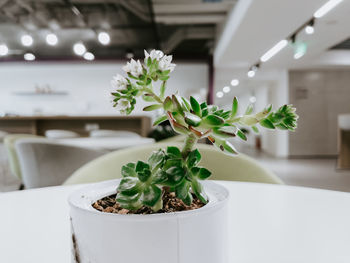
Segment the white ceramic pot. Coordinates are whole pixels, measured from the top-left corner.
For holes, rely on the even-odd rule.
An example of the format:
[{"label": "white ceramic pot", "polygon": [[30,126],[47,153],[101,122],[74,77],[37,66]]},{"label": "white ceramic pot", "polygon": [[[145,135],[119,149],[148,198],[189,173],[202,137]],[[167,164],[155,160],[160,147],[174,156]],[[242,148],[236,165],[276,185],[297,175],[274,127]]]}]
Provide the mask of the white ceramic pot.
[{"label": "white ceramic pot", "polygon": [[228,192],[224,187],[208,181],[202,183],[209,198],[209,203],[203,207],[195,210],[171,213],[144,215],[124,215],[105,213],[96,210],[90,205],[97,200],[115,193],[119,180],[112,180],[90,185],[72,194],[69,198],[72,232],[72,262],[83,263],[108,263],[112,262],[131,263],[228,263],[227,235],[228,219]]}]

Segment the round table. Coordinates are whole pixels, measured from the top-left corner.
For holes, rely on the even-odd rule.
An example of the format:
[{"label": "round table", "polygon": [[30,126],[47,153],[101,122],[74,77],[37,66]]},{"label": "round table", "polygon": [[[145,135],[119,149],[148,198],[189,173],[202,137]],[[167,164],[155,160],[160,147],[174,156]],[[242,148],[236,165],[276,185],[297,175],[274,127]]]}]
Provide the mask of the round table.
[{"label": "round table", "polygon": [[[230,235],[229,243],[231,254],[230,262],[251,263],[302,263],[326,263],[350,262],[350,193],[277,185],[251,183],[216,181],[230,190],[230,225],[228,231]],[[0,262],[15,262],[56,263],[70,262],[70,235],[69,212],[66,196],[83,185],[53,187],[0,194],[1,211],[0,222]]]}]

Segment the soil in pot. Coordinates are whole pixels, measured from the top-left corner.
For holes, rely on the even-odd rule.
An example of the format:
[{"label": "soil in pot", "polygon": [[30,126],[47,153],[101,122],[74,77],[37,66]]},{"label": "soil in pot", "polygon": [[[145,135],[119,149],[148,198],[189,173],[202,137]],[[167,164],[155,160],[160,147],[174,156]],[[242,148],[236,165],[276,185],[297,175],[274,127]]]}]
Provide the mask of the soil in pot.
[{"label": "soil in pot", "polygon": [[116,194],[111,195],[98,200],[92,204],[94,208],[102,212],[121,214],[146,214],[163,213],[167,213],[198,209],[206,205],[200,201],[197,197],[193,195],[193,200],[191,205],[187,206],[182,200],[175,197],[175,193],[171,192],[164,192],[163,197],[163,209],[156,212],[152,211],[149,207],[143,207],[135,211],[130,210],[122,208],[116,200]]}]

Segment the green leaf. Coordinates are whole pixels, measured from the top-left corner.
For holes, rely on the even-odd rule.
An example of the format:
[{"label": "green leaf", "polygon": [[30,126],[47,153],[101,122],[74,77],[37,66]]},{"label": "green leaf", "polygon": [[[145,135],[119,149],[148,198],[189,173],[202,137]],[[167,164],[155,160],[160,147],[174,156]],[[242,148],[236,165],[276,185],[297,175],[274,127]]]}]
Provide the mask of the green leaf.
[{"label": "green leaf", "polygon": [[165,115],[161,115],[163,116],[160,116],[154,121],[153,126],[155,126],[167,120],[167,116]]},{"label": "green leaf", "polygon": [[227,125],[228,126],[217,127],[213,128],[213,133],[218,136],[222,138],[227,138],[234,137],[236,136],[237,128],[235,126],[231,126]]},{"label": "green leaf", "polygon": [[134,195],[139,192],[140,192],[142,187],[141,183],[137,177],[126,177],[121,180],[119,185],[117,189],[117,191],[122,193],[124,195],[130,196]]},{"label": "green leaf", "polygon": [[136,169],[135,167],[136,172],[142,172],[144,170],[149,170],[150,168],[149,164],[146,163],[142,161],[138,161],[136,165]]},{"label": "green leaf", "polygon": [[243,125],[247,125],[249,126],[257,124],[259,121],[253,116],[249,115],[245,115],[240,119],[240,123],[245,124]]},{"label": "green leaf", "polygon": [[241,131],[243,130],[237,129],[237,136],[243,140],[246,141],[247,139],[247,138],[244,132]]},{"label": "green leaf", "polygon": [[174,146],[168,146],[167,149],[167,155],[171,158],[182,158],[181,152],[179,148]]},{"label": "green leaf", "polygon": [[166,81],[163,81],[160,88],[160,97],[163,98],[165,93],[166,87]]},{"label": "green leaf", "polygon": [[259,131],[257,127],[255,126],[250,127],[252,128],[252,129],[255,133],[259,133]]},{"label": "green leaf", "polygon": [[193,180],[191,184],[192,188],[193,191],[195,195],[196,195],[199,200],[205,204],[208,202],[208,199],[204,191],[202,186],[198,180]]},{"label": "green leaf", "polygon": [[184,115],[184,119],[187,124],[194,127],[198,127],[201,123],[201,118],[196,115],[193,114],[188,112],[185,112]]},{"label": "green leaf", "polygon": [[268,119],[267,118],[265,119],[260,120],[260,125],[266,128],[271,129],[275,129],[275,127],[273,123]]},{"label": "green leaf", "polygon": [[174,187],[178,185],[184,177],[186,172],[184,168],[180,167],[171,167],[166,171],[168,178],[165,184],[169,186],[174,186]]},{"label": "green leaf", "polygon": [[135,167],[135,163],[129,163],[127,164],[123,166],[122,165],[121,173],[123,177],[136,177]]},{"label": "green leaf", "polygon": [[202,168],[199,169],[199,171],[198,175],[199,179],[204,180],[210,177],[211,176],[211,172],[207,169],[202,167]]},{"label": "green leaf", "polygon": [[142,95],[143,100],[147,101],[148,102],[152,102],[156,101],[153,96],[154,95],[149,94],[146,94]]},{"label": "green leaf", "polygon": [[191,168],[195,166],[199,163],[201,159],[201,155],[199,151],[197,150],[199,149],[194,149],[196,150],[191,151],[188,156],[187,159],[187,165],[190,169]]},{"label": "green leaf", "polygon": [[152,173],[151,172],[150,170],[143,170],[142,172],[138,172],[137,174],[139,179],[141,182],[145,182],[150,178]]},{"label": "green leaf", "polygon": [[161,197],[162,192],[160,188],[155,185],[150,185],[144,189],[142,197],[142,203],[147,206],[153,207],[158,201]]},{"label": "green leaf", "polygon": [[184,179],[183,179],[181,183],[175,187],[175,191],[176,197],[180,198],[182,200],[186,199],[187,195],[188,195],[190,186],[189,182]]},{"label": "green leaf", "polygon": [[188,192],[186,198],[181,200],[188,206],[190,206],[193,200],[192,195],[190,192]]},{"label": "green leaf", "polygon": [[245,114],[248,115],[252,113],[253,111],[253,104],[249,104],[251,105],[248,105],[247,110],[246,108]]},{"label": "green leaf", "polygon": [[175,158],[167,159],[163,167],[164,170],[166,170],[172,167],[178,166],[176,167],[182,167],[183,165],[183,161],[182,157],[178,158],[174,157]]},{"label": "green leaf", "polygon": [[147,86],[151,84],[152,80],[153,79],[147,78],[146,83]]},{"label": "green leaf", "polygon": [[163,108],[163,105],[161,104],[152,104],[154,105],[150,105],[143,108],[143,111],[152,111],[158,109]]},{"label": "green leaf", "polygon": [[163,106],[166,111],[171,111],[172,109],[172,101],[170,97],[166,97],[166,98],[163,103]]},{"label": "green leaf", "polygon": [[148,164],[150,165],[152,170],[159,168],[164,162],[165,160],[165,152],[161,149],[157,151],[154,151],[151,155],[148,160]]},{"label": "green leaf", "polygon": [[184,108],[186,108],[186,111],[190,112],[191,111],[191,107],[189,102],[186,98],[182,97],[180,98],[182,99]]},{"label": "green leaf", "polygon": [[191,95],[190,100],[191,107],[193,111],[197,116],[201,117],[201,109],[200,105],[197,100],[193,97]]},{"label": "green leaf", "polygon": [[214,145],[219,149],[226,154],[232,155],[236,155],[238,153],[234,147],[231,143],[225,140],[220,139],[216,137],[212,138],[211,136],[211,140]]},{"label": "green leaf", "polygon": [[200,107],[202,110],[208,107],[206,102],[204,102],[200,104]]},{"label": "green leaf", "polygon": [[238,101],[236,97],[234,97],[232,106],[231,117],[232,118],[236,116],[238,109]]},{"label": "green leaf", "polygon": [[162,171],[163,170],[159,170],[154,174],[152,175],[152,179],[151,184],[161,184],[167,181],[168,178],[166,172]]},{"label": "green leaf", "polygon": [[181,104],[178,99],[176,95],[172,95],[172,102],[174,106],[178,113],[181,113],[179,114],[183,115],[184,111]]},{"label": "green leaf", "polygon": [[149,67],[150,67],[152,63],[152,60],[149,56],[147,59],[147,64],[146,62],[148,68]]},{"label": "green leaf", "polygon": [[210,126],[218,126],[224,124],[225,120],[222,118],[218,116],[214,115],[210,115],[206,116],[203,120],[203,124],[204,123]]}]

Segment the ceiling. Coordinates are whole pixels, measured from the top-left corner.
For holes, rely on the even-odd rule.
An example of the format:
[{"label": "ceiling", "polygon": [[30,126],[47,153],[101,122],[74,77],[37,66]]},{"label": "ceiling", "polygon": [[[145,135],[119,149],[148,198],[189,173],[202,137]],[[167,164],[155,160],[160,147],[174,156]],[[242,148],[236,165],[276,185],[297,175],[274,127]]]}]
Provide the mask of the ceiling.
[{"label": "ceiling", "polygon": [[[99,59],[109,59],[124,58],[126,53],[132,52],[136,57],[143,55],[143,49],[158,48],[174,54],[179,58],[206,58],[212,51],[217,29],[226,19],[228,11],[232,9],[236,0],[93,0],[0,0],[0,44],[5,43],[10,51],[8,56],[0,58],[0,60],[22,60],[25,52],[33,52],[37,59],[72,59],[77,58],[72,51],[73,44],[80,41]],[[107,46],[101,45],[97,40],[97,34],[101,31],[107,31],[111,38],[111,43]],[[59,41],[57,46],[48,46],[45,41],[45,36],[51,32],[58,36]],[[21,45],[20,39],[23,34],[30,34],[34,40],[34,44],[28,48]]]}]

